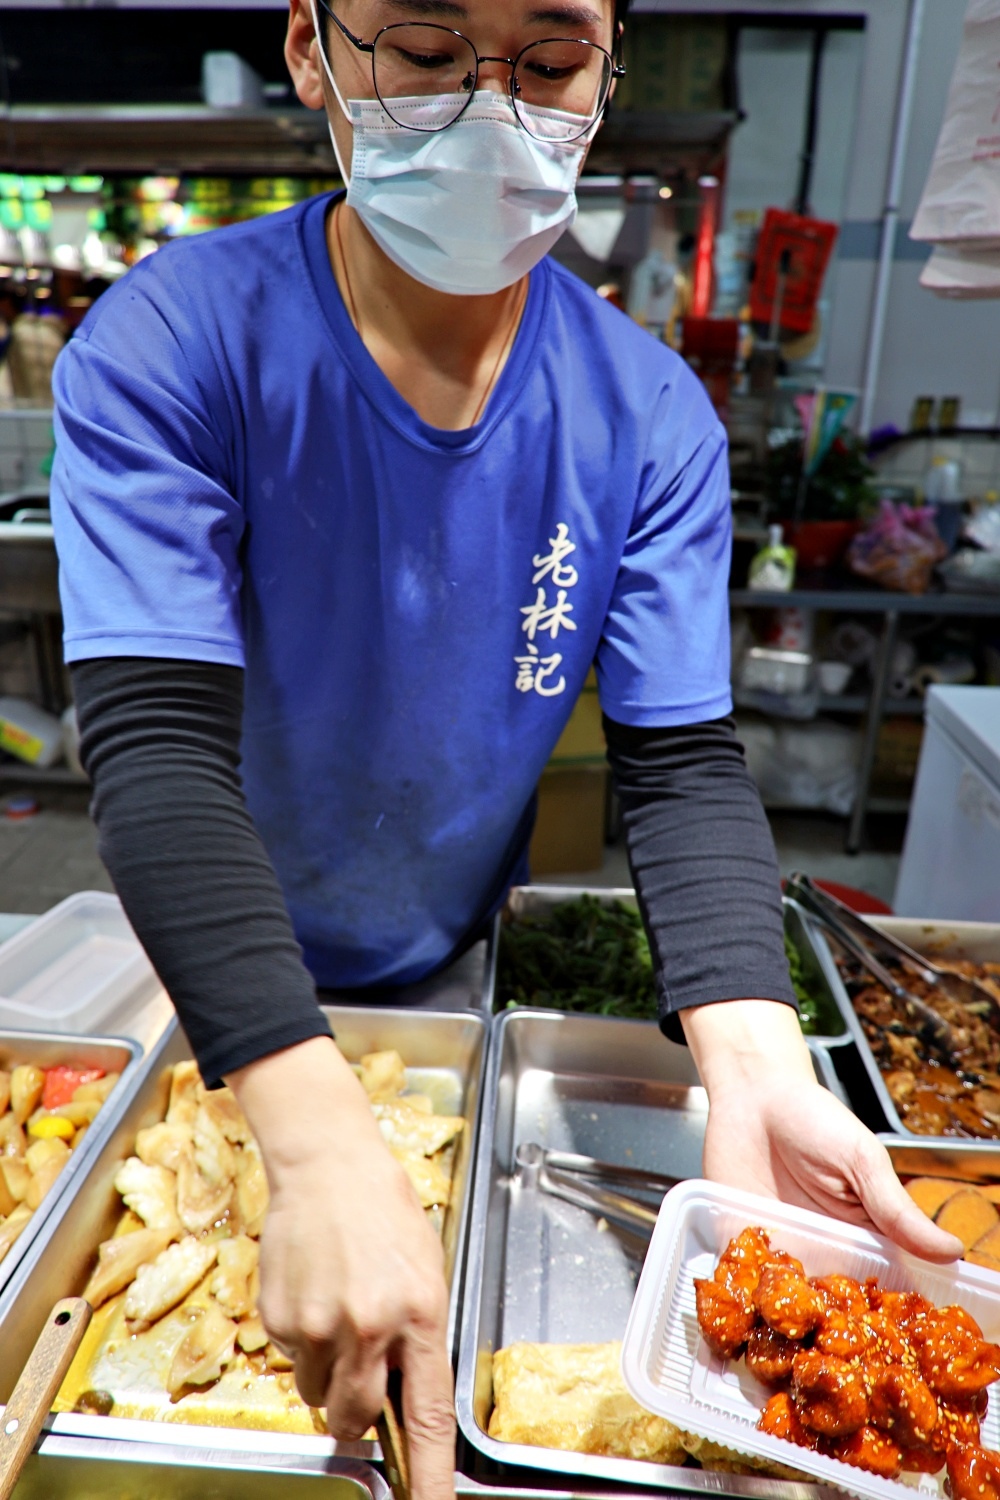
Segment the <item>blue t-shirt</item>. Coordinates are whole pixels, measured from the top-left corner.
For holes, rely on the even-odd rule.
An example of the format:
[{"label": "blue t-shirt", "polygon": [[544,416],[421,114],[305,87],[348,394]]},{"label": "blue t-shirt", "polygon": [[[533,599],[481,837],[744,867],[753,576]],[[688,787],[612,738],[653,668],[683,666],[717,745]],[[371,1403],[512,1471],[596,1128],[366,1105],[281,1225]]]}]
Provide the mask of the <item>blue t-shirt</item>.
[{"label": "blue t-shirt", "polygon": [[124,656],[186,659],[245,667],[243,779],[249,809],[276,869],[308,967],[321,987],[408,983],[440,967],[497,903],[524,853],[534,789],[594,661],[603,708],[614,719],[635,726],[675,726],[723,716],[730,710],[727,595],[731,510],[724,435],[701,385],[678,358],[551,260],[534,270],[520,331],[481,421],[469,431],[442,431],[424,423],[384,377],[352,326],[328,261],[325,196],[271,217],[163,248],[105,294],[60,357],[55,370],[57,453],[51,496],[60,561],[67,661]]}]

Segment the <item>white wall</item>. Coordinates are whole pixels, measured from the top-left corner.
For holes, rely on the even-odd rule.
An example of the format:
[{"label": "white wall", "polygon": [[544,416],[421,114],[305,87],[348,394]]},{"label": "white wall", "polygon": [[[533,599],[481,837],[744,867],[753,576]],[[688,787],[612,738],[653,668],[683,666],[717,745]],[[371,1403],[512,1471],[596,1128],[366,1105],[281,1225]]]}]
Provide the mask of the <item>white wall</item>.
[{"label": "white wall", "polygon": [[[841,238],[826,287],[829,308],[824,377],[828,384],[858,389],[863,379],[899,81],[911,0],[634,0],[638,10],[714,13],[736,12],[768,15],[865,14],[866,20],[856,101],[839,107],[836,88],[825,90],[820,133],[821,146],[816,208],[837,196],[837,173],[846,161]],[[1000,301],[965,304],[939,299],[919,287],[919,274],[928,250],[909,241],[906,233],[916,209],[933,154],[961,36],[964,0],[926,0],[915,100],[900,208],[902,222],[893,269],[884,350],[874,410],[874,425],[892,422],[904,428],[916,395],[961,395],[964,415],[983,424],[996,421],[1000,402]],[[774,193],[795,180],[791,159],[801,143],[805,60],[786,50],[778,97],[758,99],[758,111],[768,126],[759,132],[749,121],[733,141],[734,188],[755,178]],[[748,56],[749,93],[759,92],[766,70]],[[838,45],[836,66],[843,77],[852,60]],[[789,127],[796,100],[801,100],[797,126]],[[840,35],[850,47],[850,33]]]}]

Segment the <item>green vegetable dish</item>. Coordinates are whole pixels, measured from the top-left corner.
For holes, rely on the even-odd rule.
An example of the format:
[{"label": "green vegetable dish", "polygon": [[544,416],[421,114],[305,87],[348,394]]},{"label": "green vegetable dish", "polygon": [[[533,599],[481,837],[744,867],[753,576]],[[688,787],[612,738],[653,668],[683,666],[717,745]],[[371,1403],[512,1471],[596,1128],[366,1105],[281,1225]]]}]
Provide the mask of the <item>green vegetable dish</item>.
[{"label": "green vegetable dish", "polygon": [[[657,1019],[657,1007],[652,958],[639,913],[617,900],[604,902],[586,894],[539,913],[506,918],[501,925],[497,973],[496,1008],[544,1008],[642,1020]],[[812,1036],[820,1031],[818,1002],[809,984],[798,949],[786,934],[785,946],[794,990],[800,1004],[800,1020],[803,1032]]]},{"label": "green vegetable dish", "polygon": [[607,903],[587,894],[555,906],[543,914],[518,916],[501,924],[496,999],[499,1008],[538,1007],[644,1020],[657,1018],[657,1007],[650,949],[638,913],[617,900]]},{"label": "green vegetable dish", "polygon": [[811,990],[803,965],[801,954],[786,932],[784,939],[786,956],[788,961],[792,985],[799,1004],[799,1016],[801,1029],[805,1035],[815,1035],[820,1031],[818,1002]]}]

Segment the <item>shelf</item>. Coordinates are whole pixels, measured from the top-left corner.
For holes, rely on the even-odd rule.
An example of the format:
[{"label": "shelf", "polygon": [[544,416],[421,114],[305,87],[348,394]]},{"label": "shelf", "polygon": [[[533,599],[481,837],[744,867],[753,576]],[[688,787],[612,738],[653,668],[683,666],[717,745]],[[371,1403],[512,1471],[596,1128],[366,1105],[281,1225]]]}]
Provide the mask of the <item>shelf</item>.
[{"label": "shelf", "polygon": [[324,114],[297,106],[256,112],[212,109],[201,106],[134,106],[15,106],[3,116],[3,158],[22,172],[57,172],[61,175],[122,172],[161,173],[244,173],[274,175],[304,173],[339,176]]},{"label": "shelf", "polygon": [[885,613],[986,617],[1000,616],[1000,594],[968,595],[956,592],[933,592],[917,595],[865,589],[794,589],[789,592],[767,591],[753,591],[745,589],[730,589],[729,596],[731,606],[742,608],[787,608],[791,607],[839,612]]},{"label": "shelf", "polygon": [[[51,106],[23,104],[4,113],[3,158],[23,172],[95,173],[128,172],[183,172],[338,175],[325,114],[296,105],[257,111],[219,110],[195,105]],[[590,171],[606,166],[616,170],[674,171],[679,167],[705,168],[717,159],[740,116],[736,111],[700,112],[622,111],[608,115],[591,151]]]},{"label": "shelf", "polygon": [[89,779],[64,766],[45,768],[5,759],[0,765],[0,782],[8,782],[29,785],[43,785],[88,788],[90,784]]},{"label": "shelf", "polygon": [[695,172],[708,170],[719,161],[730,135],[742,117],[738,111],[640,111],[612,109],[595,138],[588,161],[590,171],[613,168],[673,175],[680,167]]},{"label": "shelf", "polygon": [[[866,694],[845,694],[843,695],[821,695],[819,703],[819,711],[826,713],[845,713],[856,714],[868,712],[870,697]],[[883,716],[908,716],[923,717],[925,704],[922,698],[887,699],[883,706]]]}]

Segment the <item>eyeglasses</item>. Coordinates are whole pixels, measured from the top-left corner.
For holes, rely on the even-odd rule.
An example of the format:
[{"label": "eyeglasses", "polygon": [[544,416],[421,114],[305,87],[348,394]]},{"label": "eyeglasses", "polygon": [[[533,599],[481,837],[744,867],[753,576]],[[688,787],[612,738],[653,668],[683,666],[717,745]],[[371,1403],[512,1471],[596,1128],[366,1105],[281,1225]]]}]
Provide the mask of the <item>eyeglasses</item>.
[{"label": "eyeglasses", "polygon": [[[614,78],[624,76],[625,68],[607,50],[589,41],[566,38],[540,40],[525,47],[513,58],[480,56],[471,41],[458,31],[430,23],[398,23],[382,26],[371,43],[364,42],[345,26],[325,0],[318,3],[356,50],[371,55],[374,90],[383,109],[396,124],[431,134],[453,125],[468,108],[476,92],[481,63],[499,63],[510,67],[510,98],[519,123],[532,137],[566,144],[587,134],[605,111]],[[417,125],[393,114],[393,101],[431,96],[442,104],[453,99],[454,113],[441,108],[432,126]],[[539,116],[533,112],[540,108],[554,113]]]}]

